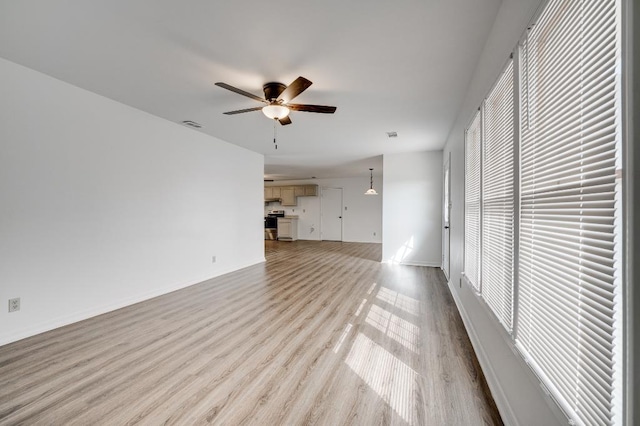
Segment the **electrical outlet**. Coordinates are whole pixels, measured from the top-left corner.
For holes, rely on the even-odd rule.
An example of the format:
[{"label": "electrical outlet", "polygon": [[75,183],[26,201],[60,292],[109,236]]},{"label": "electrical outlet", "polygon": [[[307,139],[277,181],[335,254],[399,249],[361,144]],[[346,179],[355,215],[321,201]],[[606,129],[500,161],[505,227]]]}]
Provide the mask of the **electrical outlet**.
[{"label": "electrical outlet", "polygon": [[216,263],[216,256],[212,256],[212,263]]},{"label": "electrical outlet", "polygon": [[8,312],[12,312],[19,311],[20,309],[20,298],[16,298],[12,299],[9,299],[9,307]]}]

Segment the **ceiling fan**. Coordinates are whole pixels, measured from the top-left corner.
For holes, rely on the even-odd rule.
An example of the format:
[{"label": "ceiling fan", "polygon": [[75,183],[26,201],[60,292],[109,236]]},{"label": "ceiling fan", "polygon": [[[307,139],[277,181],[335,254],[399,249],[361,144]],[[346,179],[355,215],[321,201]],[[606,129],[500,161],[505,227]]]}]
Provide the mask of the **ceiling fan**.
[{"label": "ceiling fan", "polygon": [[263,87],[264,95],[264,99],[253,94],[221,82],[214,83],[215,85],[266,104],[262,106],[226,112],[223,114],[230,115],[261,110],[269,118],[276,120],[282,125],[287,125],[292,123],[288,113],[291,111],[299,111],[330,114],[336,112],[336,107],[332,106],[301,104],[291,104],[290,102],[308,88],[313,83],[303,77],[299,77],[288,86],[278,82],[272,82],[266,83]]}]

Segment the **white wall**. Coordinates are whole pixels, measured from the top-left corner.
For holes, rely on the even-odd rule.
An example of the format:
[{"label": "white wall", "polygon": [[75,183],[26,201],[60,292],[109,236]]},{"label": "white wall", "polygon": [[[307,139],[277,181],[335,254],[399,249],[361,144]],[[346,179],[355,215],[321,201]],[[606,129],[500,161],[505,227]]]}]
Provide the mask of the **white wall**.
[{"label": "white wall", "polygon": [[374,175],[374,187],[380,195],[374,196],[363,195],[370,185],[370,176],[351,178],[339,178],[290,181],[279,181],[271,183],[265,183],[265,186],[277,186],[315,184],[319,186],[318,197],[297,197],[298,205],[294,207],[281,206],[279,202],[272,202],[265,206],[265,214],[270,210],[285,210],[287,215],[299,215],[298,228],[298,238],[302,240],[321,240],[321,205],[322,187],[343,188],[343,208],[347,207],[343,214],[343,241],[350,242],[357,242],[378,243],[382,242],[382,209],[383,187],[381,178]]},{"label": "white wall", "polygon": [[460,283],[463,260],[464,169],[464,129],[504,67],[509,56],[541,2],[540,0],[524,0],[519,2],[503,1],[492,30],[471,81],[464,103],[450,134],[444,150],[443,162],[451,152],[451,221],[450,258],[451,272],[449,285],[464,322],[473,345],[505,424],[510,425],[545,425],[566,424],[566,420],[546,395],[522,359],[516,355],[506,332],[475,293],[466,285]]},{"label": "white wall", "polygon": [[442,205],[442,151],[426,151],[387,155],[383,157],[385,197],[383,209],[383,262],[440,267],[441,263]]},{"label": "white wall", "polygon": [[[0,58],[0,345],[202,281],[264,260],[262,212],[262,192],[263,157],[259,155],[78,88]],[[7,299],[21,297],[21,311],[8,314]],[[223,199],[225,208],[219,208]]]}]

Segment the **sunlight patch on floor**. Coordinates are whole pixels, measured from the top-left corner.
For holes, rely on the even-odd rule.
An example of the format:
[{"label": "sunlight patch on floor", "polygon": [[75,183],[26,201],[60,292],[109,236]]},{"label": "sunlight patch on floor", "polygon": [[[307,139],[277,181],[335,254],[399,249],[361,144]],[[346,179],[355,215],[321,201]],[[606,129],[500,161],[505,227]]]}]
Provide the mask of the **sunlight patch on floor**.
[{"label": "sunlight patch on floor", "polygon": [[372,292],[375,288],[377,284],[377,283],[374,282],[371,286],[367,292],[367,294],[371,294]]},{"label": "sunlight patch on floor", "polygon": [[414,404],[418,374],[411,368],[382,347],[360,332],[356,337],[353,345],[345,361],[348,366],[374,391],[403,419],[410,425],[416,424],[416,418],[414,408]]},{"label": "sunlight patch on floor", "polygon": [[362,310],[367,302],[367,299],[363,299],[363,300],[360,305],[355,314],[356,318],[362,311]]},{"label": "sunlight patch on floor", "polygon": [[379,299],[412,315],[417,316],[419,315],[419,310],[420,302],[413,298],[406,296],[395,291],[389,289],[385,287],[381,287],[376,296]]},{"label": "sunlight patch on floor", "polygon": [[372,305],[366,318],[365,322],[377,329],[416,354],[418,353],[418,345],[419,327],[408,321],[395,315],[388,311],[376,305]]},{"label": "sunlight patch on floor", "polygon": [[353,326],[350,322],[346,327],[333,350],[334,353],[338,353],[339,350],[350,331]]}]

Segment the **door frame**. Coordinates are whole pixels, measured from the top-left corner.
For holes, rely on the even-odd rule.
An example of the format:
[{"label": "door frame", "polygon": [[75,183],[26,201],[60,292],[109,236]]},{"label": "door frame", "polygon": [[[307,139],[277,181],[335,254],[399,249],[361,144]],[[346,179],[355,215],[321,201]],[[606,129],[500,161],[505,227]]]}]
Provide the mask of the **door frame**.
[{"label": "door frame", "polygon": [[450,277],[450,241],[451,205],[451,154],[449,151],[448,157],[443,167],[443,198],[442,221],[443,225],[442,240],[442,263],[441,267],[448,281]]}]

